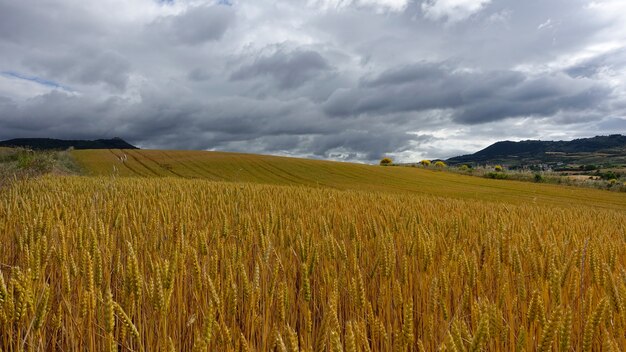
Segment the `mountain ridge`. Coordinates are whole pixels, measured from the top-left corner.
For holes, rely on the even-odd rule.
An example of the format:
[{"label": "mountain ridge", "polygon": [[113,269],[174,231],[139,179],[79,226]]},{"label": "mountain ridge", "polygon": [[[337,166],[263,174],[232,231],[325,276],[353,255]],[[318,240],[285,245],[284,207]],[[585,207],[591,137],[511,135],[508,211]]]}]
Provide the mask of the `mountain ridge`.
[{"label": "mountain ridge", "polygon": [[70,140],[47,138],[17,138],[8,140],[0,141],[0,147],[25,147],[37,150],[44,150],[67,149],[71,147],[75,149],[139,149],[139,148],[118,137],[108,139],[84,140]]},{"label": "mountain ridge", "polygon": [[445,161],[451,164],[489,164],[498,163],[515,166],[546,163],[565,164],[577,164],[592,163],[603,164],[626,163],[626,135],[615,134],[604,136],[598,136],[587,138],[580,138],[569,141],[547,141],[535,140],[511,141],[499,141],[475,153],[450,158]]}]

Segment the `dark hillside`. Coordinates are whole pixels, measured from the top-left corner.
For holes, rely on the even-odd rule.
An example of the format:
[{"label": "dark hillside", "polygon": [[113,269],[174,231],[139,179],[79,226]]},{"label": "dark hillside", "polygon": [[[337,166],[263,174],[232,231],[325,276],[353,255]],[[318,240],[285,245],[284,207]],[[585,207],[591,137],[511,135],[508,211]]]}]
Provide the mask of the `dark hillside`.
[{"label": "dark hillside", "polygon": [[577,139],[570,141],[551,141],[529,140],[516,142],[510,141],[503,141],[495,143],[473,154],[454,157],[446,161],[451,164],[472,163],[476,164],[493,163],[500,163],[512,165],[519,164],[554,163],[596,163],[600,164],[625,162],[626,158],[626,136],[618,134]]},{"label": "dark hillside", "polygon": [[111,139],[83,140],[67,140],[44,138],[20,138],[2,141],[0,141],[0,147],[19,147],[30,148],[36,150],[56,150],[67,149],[71,147],[75,149],[139,149],[120,138],[116,137]]}]

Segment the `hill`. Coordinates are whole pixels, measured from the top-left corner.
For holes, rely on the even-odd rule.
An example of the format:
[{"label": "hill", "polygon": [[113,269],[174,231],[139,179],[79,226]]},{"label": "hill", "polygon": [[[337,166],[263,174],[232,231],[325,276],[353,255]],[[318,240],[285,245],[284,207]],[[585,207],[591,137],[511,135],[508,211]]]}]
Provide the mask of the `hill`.
[{"label": "hill", "polygon": [[386,167],[349,163],[260,155],[218,152],[195,151],[136,150],[75,150],[71,154],[89,175],[149,177],[171,177],[220,181],[281,185],[295,185],[330,188],[344,190],[377,191],[468,199],[476,199],[517,204],[530,204],[556,206],[584,205],[601,208],[614,208],[626,210],[623,194],[552,185],[486,179],[445,172],[406,167]]},{"label": "hill", "polygon": [[557,165],[566,164],[596,164],[605,165],[626,163],[626,136],[618,134],[577,139],[570,141],[551,141],[529,140],[516,142],[510,141],[502,141],[491,145],[473,154],[454,157],[447,160],[448,164],[503,164],[509,166],[520,166],[542,164],[553,164]]},{"label": "hill", "polygon": [[0,147],[25,147],[37,150],[52,150],[67,149],[71,147],[75,149],[139,149],[120,138],[116,137],[111,139],[83,140],[68,140],[44,138],[20,138],[0,141]]}]

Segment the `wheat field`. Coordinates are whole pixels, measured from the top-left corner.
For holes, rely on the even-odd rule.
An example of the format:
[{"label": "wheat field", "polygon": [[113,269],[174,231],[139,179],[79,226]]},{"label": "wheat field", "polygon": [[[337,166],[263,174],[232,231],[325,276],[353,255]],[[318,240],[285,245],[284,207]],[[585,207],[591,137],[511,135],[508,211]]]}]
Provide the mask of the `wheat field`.
[{"label": "wheat field", "polygon": [[364,190],[339,190],[322,187],[270,185],[179,178],[59,177],[50,176],[17,183],[0,192],[0,350],[4,352],[48,350],[69,351],[579,351],[626,351],[626,216],[622,210],[598,209],[576,200],[564,207]]},{"label": "wheat field", "polygon": [[441,196],[453,198],[485,200],[513,204],[527,204],[566,207],[584,205],[597,208],[626,210],[626,195],[615,192],[601,192],[592,189],[526,182],[496,180],[479,177],[470,177],[450,172],[443,172],[437,168],[383,167],[363,164],[237,153],[196,151],[142,150],[75,150],[71,153],[83,167],[88,175],[154,178],[171,177],[193,179],[203,179],[221,182],[240,182],[260,184],[291,185],[350,190],[389,192],[422,196]]}]

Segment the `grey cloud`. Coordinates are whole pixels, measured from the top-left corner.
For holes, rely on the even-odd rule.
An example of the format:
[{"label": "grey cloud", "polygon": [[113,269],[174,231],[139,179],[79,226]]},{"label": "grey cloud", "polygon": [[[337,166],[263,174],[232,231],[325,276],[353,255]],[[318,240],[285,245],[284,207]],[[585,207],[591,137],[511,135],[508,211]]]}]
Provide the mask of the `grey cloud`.
[{"label": "grey cloud", "polygon": [[126,88],[131,70],[131,65],[124,57],[117,53],[109,51],[103,51],[92,48],[78,48],[75,52],[69,53],[46,53],[42,52],[40,56],[28,58],[24,60],[24,64],[34,72],[38,72],[45,77],[50,77],[68,84],[77,83],[86,85],[103,84],[110,88],[121,90]]},{"label": "grey cloud", "polygon": [[179,15],[168,16],[159,19],[150,25],[150,28],[178,43],[190,45],[196,45],[211,41],[216,41],[221,39],[235,20],[235,13],[231,6],[221,5],[202,5],[194,7],[188,8],[185,12]]},{"label": "grey cloud", "polygon": [[7,107],[10,105],[13,105],[13,100],[7,97],[1,96],[0,97],[0,106]]},{"label": "grey cloud", "polygon": [[211,74],[207,70],[200,68],[195,68],[189,71],[187,76],[190,80],[199,82],[201,81],[205,81],[211,78]]},{"label": "grey cloud", "polygon": [[518,71],[500,70],[491,70],[486,74],[481,74],[473,75],[470,88],[463,91],[464,99],[468,101],[476,101],[491,98],[489,97],[497,96],[500,88],[506,89],[508,87],[516,87],[523,83],[526,79],[526,75]]},{"label": "grey cloud", "polygon": [[266,152],[293,155],[303,155],[316,158],[329,158],[356,161],[377,161],[388,152],[404,150],[407,144],[418,139],[414,136],[405,132],[391,130],[380,132],[352,129],[343,129],[334,133],[307,135],[297,135],[262,136],[244,141],[226,141],[219,146],[230,150],[241,151]]},{"label": "grey cloud", "polygon": [[[315,105],[305,100],[286,101],[261,101],[245,98],[218,99],[200,103],[183,98],[177,102],[163,102],[163,95],[143,93],[141,103],[117,98],[96,102],[83,97],[55,91],[40,97],[12,110],[4,109],[2,101],[0,105],[10,116],[5,115],[3,128],[0,132],[0,139],[19,137],[96,138],[111,136],[121,136],[136,144],[147,147],[186,149],[222,149],[248,151],[255,145],[257,152],[285,152],[288,146],[296,154],[328,158],[339,153],[346,158],[358,155],[358,160],[375,160],[386,150],[401,150],[406,147],[406,143],[419,137],[407,133],[403,126],[392,125],[386,126],[375,120],[334,121],[321,114]],[[368,128],[359,128],[354,126],[368,126]]]},{"label": "grey cloud", "polygon": [[334,116],[346,116],[364,114],[386,114],[398,112],[422,111],[434,109],[454,109],[454,121],[464,124],[484,123],[512,117],[537,116],[550,116],[561,110],[572,110],[596,108],[604,102],[609,100],[612,90],[606,85],[584,79],[574,79],[563,74],[548,75],[537,77],[517,71],[496,71],[466,72],[459,68],[452,67],[448,64],[420,63],[386,71],[371,79],[366,79],[359,88],[339,90],[332,95],[325,104],[325,111]]},{"label": "grey cloud", "polygon": [[[48,134],[61,138],[73,135],[80,131],[82,136],[96,136],[108,133],[127,137],[136,142],[146,142],[159,140],[157,136],[170,134],[181,135],[191,132],[201,135],[205,133],[216,136],[213,141],[206,141],[202,148],[211,148],[221,135],[234,140],[269,135],[328,133],[330,126],[322,127],[315,124],[311,114],[317,114],[312,111],[306,111],[306,102],[255,101],[247,98],[238,98],[216,99],[205,102],[201,102],[183,97],[177,101],[165,101],[166,96],[160,94],[144,93],[140,102],[116,98],[99,101],[58,91],[54,91],[17,106],[8,98],[0,99],[0,105],[3,109],[3,128],[0,132],[0,138],[9,138],[11,134],[44,136]],[[183,144],[191,141],[182,139]]]},{"label": "grey cloud", "polygon": [[[624,48],[604,49],[624,42],[625,16],[594,12],[586,0],[521,1],[513,0],[493,1],[468,17],[447,23],[425,19],[421,1],[410,1],[405,10],[380,12],[368,6],[344,6],[339,10],[318,11],[309,1],[263,0],[232,2],[232,6],[217,5],[217,1],[203,0],[167,2],[105,0],[79,3],[67,0],[0,0],[0,70],[53,81],[71,88],[72,92],[0,76],[0,134],[0,138],[26,137],[93,138],[120,136],[144,147],[160,148],[229,150],[373,161],[386,154],[403,158],[450,156],[461,151],[471,152],[499,139],[578,137],[621,130],[626,113],[625,64]],[[549,17],[555,25],[549,29],[537,30]],[[569,60],[598,53],[567,67]]]},{"label": "grey cloud", "polygon": [[54,0],[43,2],[34,0],[8,1],[2,0],[0,4],[0,37],[4,40],[28,47],[35,45],[45,45],[58,38],[64,38],[65,42],[60,44],[65,48],[86,37],[96,37],[102,35],[102,30],[84,9],[80,6],[68,6],[59,0]]},{"label": "grey cloud", "polygon": [[611,99],[612,89],[605,85],[588,82],[573,82],[561,77],[555,77],[554,80],[564,79],[564,83],[571,85],[561,85],[544,88],[538,92],[533,92],[531,87],[537,83],[531,77],[520,85],[512,87],[505,91],[501,95],[486,99],[470,102],[456,114],[455,121],[466,124],[485,123],[509,118],[524,117],[547,117],[555,115],[560,111],[574,113],[591,109],[601,109],[604,104]]},{"label": "grey cloud", "polygon": [[580,77],[591,78],[602,72],[604,70],[610,70],[623,71],[626,67],[626,48],[619,48],[621,49],[611,51],[607,53],[589,58],[569,67],[564,71],[572,77]]},{"label": "grey cloud", "polygon": [[18,1],[0,1],[0,50],[4,58],[0,58],[0,69],[19,72],[29,76],[38,76],[49,80],[60,81],[67,85],[81,84],[88,85],[102,85],[108,89],[124,90],[132,64],[122,55],[101,41],[111,29],[106,27],[101,18],[94,18],[87,7],[76,4],[69,4],[62,0],[52,0],[44,2],[30,0]]},{"label": "grey cloud", "polygon": [[599,124],[600,127],[610,131],[613,131],[626,132],[626,118],[618,118],[610,117],[603,121]]},{"label": "grey cloud", "polygon": [[[107,124],[111,121],[97,119],[97,115],[93,115],[94,106],[62,92],[52,90],[52,92],[30,100],[24,104],[16,106],[8,111],[3,109],[3,115],[2,119],[3,127],[0,138],[29,137],[45,137],[49,135],[57,135],[61,138],[75,135],[79,137],[93,137],[96,128]],[[91,114],[94,120],[84,119]]]},{"label": "grey cloud", "polygon": [[362,153],[361,158],[368,160],[376,160],[382,157],[385,151],[396,151],[400,150],[407,145],[409,141],[415,140],[415,136],[409,134],[391,130],[391,129],[385,131],[359,130],[348,129],[336,134],[321,136],[312,143],[312,150],[316,155],[324,157],[329,157],[331,153],[342,152]]},{"label": "grey cloud", "polygon": [[280,49],[270,55],[262,56],[255,59],[253,63],[242,66],[231,75],[231,80],[248,80],[254,78],[268,76],[272,78],[280,89],[287,89],[296,88],[302,85],[307,81],[312,79],[317,75],[330,69],[329,62],[317,52],[312,50],[298,49],[291,51]]},{"label": "grey cloud", "polygon": [[421,62],[421,63],[406,66],[399,68],[387,70],[374,78],[368,79],[367,78],[362,81],[362,85],[367,87],[390,86],[395,86],[403,84],[420,82],[421,81],[426,83],[444,78],[452,68],[440,63]]}]

